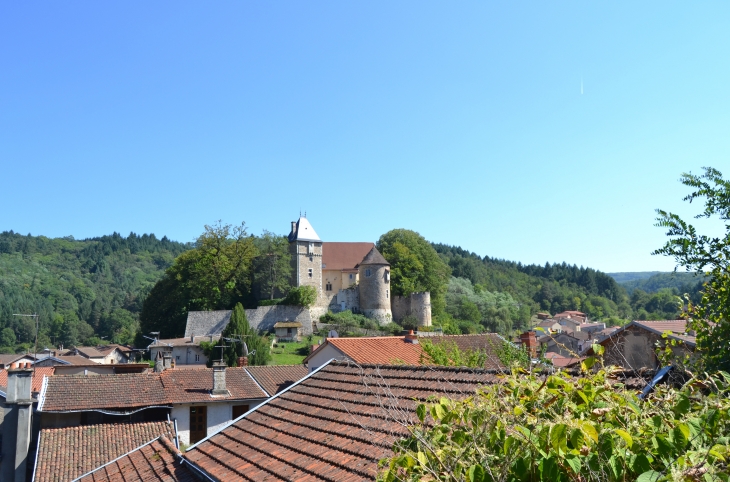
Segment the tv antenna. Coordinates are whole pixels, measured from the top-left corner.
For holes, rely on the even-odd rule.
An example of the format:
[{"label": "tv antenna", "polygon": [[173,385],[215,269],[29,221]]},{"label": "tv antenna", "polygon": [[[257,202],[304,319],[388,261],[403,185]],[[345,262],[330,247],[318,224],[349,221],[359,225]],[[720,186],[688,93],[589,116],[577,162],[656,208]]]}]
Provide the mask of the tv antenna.
[{"label": "tv antenna", "polygon": [[230,338],[226,337],[223,337],[224,340],[233,343],[242,343],[242,356],[246,357],[255,355],[256,351],[249,352],[247,344],[242,338],[248,337],[253,335],[243,335],[233,334]]},{"label": "tv antenna", "polygon": [[35,371],[35,363],[37,360],[38,335],[39,329],[39,315],[35,313],[33,314],[13,314],[13,316],[26,317],[30,317],[35,318],[36,322],[35,344],[34,353],[33,371]]}]

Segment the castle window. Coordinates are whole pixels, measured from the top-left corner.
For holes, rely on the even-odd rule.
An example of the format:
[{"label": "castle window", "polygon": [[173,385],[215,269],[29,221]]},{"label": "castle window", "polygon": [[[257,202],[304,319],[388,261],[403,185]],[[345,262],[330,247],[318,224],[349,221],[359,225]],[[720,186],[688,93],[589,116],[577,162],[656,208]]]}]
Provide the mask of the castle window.
[{"label": "castle window", "polygon": [[386,290],[386,298],[389,298],[389,290]]},{"label": "castle window", "polygon": [[311,255],[309,258],[310,263],[311,262],[313,262],[313,258]]},{"label": "castle window", "polygon": [[389,282],[390,278],[390,273],[387,269],[385,272],[385,281],[388,282]]},{"label": "castle window", "polygon": [[370,277],[371,275],[371,271],[370,269],[366,269],[365,271],[365,275],[366,277]]},{"label": "castle window", "polygon": [[314,253],[314,243],[309,243],[308,248],[308,252],[310,255]]},{"label": "castle window", "polygon": [[311,278],[313,277],[313,270],[314,269],[310,268],[308,270],[308,277]]},{"label": "castle window", "polygon": [[332,291],[332,285],[329,281],[326,285],[326,291]]}]

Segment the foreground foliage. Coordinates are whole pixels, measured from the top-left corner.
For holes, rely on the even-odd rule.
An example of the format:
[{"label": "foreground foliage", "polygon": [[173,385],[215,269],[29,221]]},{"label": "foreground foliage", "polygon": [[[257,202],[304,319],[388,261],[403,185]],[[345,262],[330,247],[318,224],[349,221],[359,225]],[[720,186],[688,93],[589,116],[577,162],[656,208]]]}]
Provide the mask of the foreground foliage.
[{"label": "foreground foliage", "polygon": [[561,372],[544,378],[530,373],[518,372],[505,376],[502,383],[487,387],[472,397],[459,401],[443,398],[417,407],[418,423],[410,427],[412,437],[395,443],[393,458],[382,461],[384,468],[379,481],[599,481],[730,480],[727,459],[730,455],[730,375],[723,372],[718,377],[702,380],[694,379],[682,389],[658,388],[649,400],[640,401],[633,392],[617,384],[610,369],[602,369],[575,379]]},{"label": "foreground foliage", "polygon": [[653,253],[674,257],[679,266],[685,267],[689,271],[704,273],[708,280],[703,289],[701,301],[695,302],[690,296],[687,308],[688,314],[693,320],[693,325],[697,333],[697,350],[702,352],[703,356],[698,361],[700,370],[730,370],[730,358],[727,354],[730,343],[730,180],[723,179],[722,173],[707,166],[703,175],[683,174],[680,181],[695,190],[683,199],[691,203],[696,200],[704,200],[704,210],[695,218],[717,219],[724,226],[724,235],[716,237],[700,234],[695,227],[674,214],[658,209],[657,226],[666,228],[669,239],[664,246]]}]

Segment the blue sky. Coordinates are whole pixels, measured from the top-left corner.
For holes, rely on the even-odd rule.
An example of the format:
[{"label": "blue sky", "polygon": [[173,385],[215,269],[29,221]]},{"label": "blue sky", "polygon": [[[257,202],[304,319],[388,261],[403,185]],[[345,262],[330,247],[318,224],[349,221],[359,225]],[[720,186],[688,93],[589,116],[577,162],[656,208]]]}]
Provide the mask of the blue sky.
[{"label": "blue sky", "polygon": [[302,209],[323,239],[333,241],[373,241],[393,227],[417,230],[429,240],[462,246],[479,254],[531,263],[568,262],[608,271],[671,270],[673,261],[648,254],[666,240],[662,230],[653,226],[656,207],[688,215],[694,212],[680,200],[688,191],[677,182],[681,173],[710,165],[730,175],[730,67],[729,4],[725,2],[520,2],[162,2],[4,2],[0,7],[0,230],[81,238],[117,232],[149,232],[188,242],[217,220],[248,225],[250,232],[285,232]]}]

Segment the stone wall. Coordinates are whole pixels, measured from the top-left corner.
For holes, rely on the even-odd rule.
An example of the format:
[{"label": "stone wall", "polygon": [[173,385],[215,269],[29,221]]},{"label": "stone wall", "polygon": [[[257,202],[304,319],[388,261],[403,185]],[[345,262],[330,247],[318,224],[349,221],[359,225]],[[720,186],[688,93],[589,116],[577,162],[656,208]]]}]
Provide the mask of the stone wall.
[{"label": "stone wall", "polygon": [[431,326],[431,304],[429,292],[417,292],[405,297],[401,296],[393,296],[391,304],[393,319],[396,322],[402,321],[406,316],[414,316],[418,321],[418,326]]},{"label": "stone wall", "polygon": [[[365,316],[375,319],[381,324],[391,323],[393,319],[391,310],[390,295],[390,270],[388,265],[360,265],[359,270],[359,300],[360,310]],[[367,275],[369,271],[370,276]]]},{"label": "stone wall", "polygon": [[[315,242],[297,241],[290,243],[290,252],[292,256],[292,262],[295,286],[314,286],[317,290],[318,295],[322,295],[322,242]],[[310,268],[312,271],[312,277],[308,276]]]},{"label": "stone wall", "polygon": [[280,305],[273,306],[262,306],[255,309],[246,309],[246,315],[251,326],[254,328],[265,331],[273,330],[274,324],[281,321],[297,321],[303,324],[299,334],[306,335],[312,334],[312,317],[309,309],[300,306]]}]

